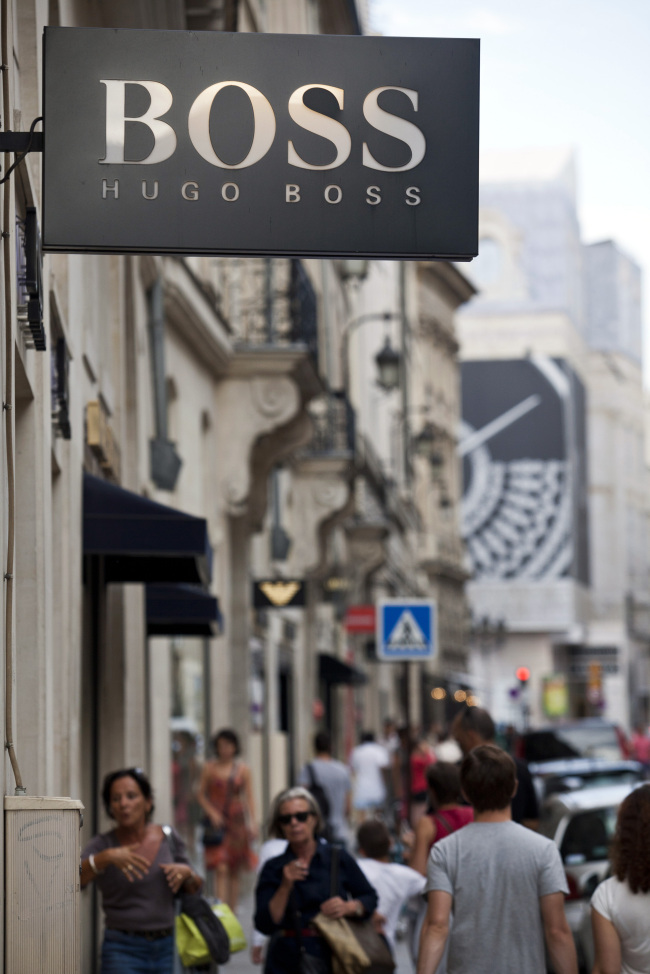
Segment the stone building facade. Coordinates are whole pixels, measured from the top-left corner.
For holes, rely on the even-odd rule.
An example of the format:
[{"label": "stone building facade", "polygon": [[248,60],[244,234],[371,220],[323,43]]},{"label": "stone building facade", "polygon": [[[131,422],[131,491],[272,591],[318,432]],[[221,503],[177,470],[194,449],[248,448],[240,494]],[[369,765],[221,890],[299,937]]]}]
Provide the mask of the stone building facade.
[{"label": "stone building facade", "polygon": [[[8,664],[10,733],[21,782],[31,795],[71,795],[85,803],[84,838],[107,824],[98,796],[103,774],[116,767],[143,766],[152,775],[159,821],[181,821],[191,845],[197,837],[191,787],[209,738],[219,726],[236,727],[253,772],[259,816],[310,754],[311,735],[318,726],[331,727],[341,757],[364,725],[378,729],[383,716],[421,722],[441,717],[421,687],[466,678],[465,614],[454,439],[460,406],[454,312],[473,293],[470,283],[453,266],[285,259],[61,254],[45,256],[39,288],[43,319],[32,320],[27,263],[41,206],[41,155],[32,151],[3,185],[3,350],[1,358],[4,410],[0,528],[6,562],[6,623],[0,643]],[[43,26],[358,33],[367,14],[350,0],[94,2],[4,0],[1,6],[3,121],[22,132],[42,113],[40,69]],[[424,674],[418,663],[399,668],[375,662],[370,638],[345,631],[345,609],[383,594],[435,596],[440,604],[440,656]],[[254,608],[253,583],[263,579],[304,582],[304,606]],[[401,391],[378,394],[370,372],[387,335],[401,354]],[[83,938],[82,971],[93,970],[97,931]],[[10,795],[18,781],[5,751],[5,792]],[[91,898],[84,897],[83,930],[93,931]]]}]

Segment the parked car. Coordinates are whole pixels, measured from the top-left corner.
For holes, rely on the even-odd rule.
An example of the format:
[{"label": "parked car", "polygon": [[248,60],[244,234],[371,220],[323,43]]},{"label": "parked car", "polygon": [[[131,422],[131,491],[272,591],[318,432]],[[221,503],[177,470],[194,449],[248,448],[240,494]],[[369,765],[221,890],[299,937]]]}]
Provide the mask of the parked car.
[{"label": "parked car", "polygon": [[517,755],[531,764],[573,758],[588,758],[614,761],[628,758],[626,738],[619,725],[597,718],[587,718],[578,721],[568,722],[530,730],[520,736],[517,746]]},{"label": "parked car", "polygon": [[640,762],[629,760],[609,761],[596,758],[571,758],[561,760],[541,762],[530,762],[529,767],[540,803],[553,794],[570,792],[585,788],[603,787],[608,785],[623,784],[633,785],[645,779],[645,769]]},{"label": "parked car", "polygon": [[618,809],[621,802],[636,787],[635,782],[601,787],[587,788],[563,794],[553,794],[544,803],[540,819],[540,833],[554,840],[558,848],[564,865],[569,891],[566,901],[566,916],[574,937],[581,971],[590,972],[593,965],[594,953],[590,919],[590,898],[597,885],[608,876],[609,868],[609,847],[614,834]]}]

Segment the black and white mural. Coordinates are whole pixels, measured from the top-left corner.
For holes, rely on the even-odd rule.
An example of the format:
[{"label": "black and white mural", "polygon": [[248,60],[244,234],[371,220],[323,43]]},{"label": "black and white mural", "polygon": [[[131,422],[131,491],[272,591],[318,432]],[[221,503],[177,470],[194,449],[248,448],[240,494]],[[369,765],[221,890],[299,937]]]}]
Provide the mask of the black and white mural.
[{"label": "black and white mural", "polygon": [[480,580],[551,580],[569,576],[588,584],[585,412],[584,386],[566,361],[533,355],[525,359],[464,362],[462,366],[462,420],[459,450],[463,463],[462,531],[472,565],[474,579]]}]

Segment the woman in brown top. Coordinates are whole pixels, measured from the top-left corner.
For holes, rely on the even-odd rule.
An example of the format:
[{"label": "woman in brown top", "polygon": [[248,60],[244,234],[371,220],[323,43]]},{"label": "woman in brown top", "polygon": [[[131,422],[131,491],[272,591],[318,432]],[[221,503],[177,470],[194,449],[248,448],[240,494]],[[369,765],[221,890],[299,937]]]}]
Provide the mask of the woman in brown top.
[{"label": "woman in brown top", "polygon": [[174,953],[174,896],[181,889],[193,893],[201,887],[202,880],[193,870],[185,854],[185,846],[179,835],[174,833],[176,857],[161,827],[150,821],[154,806],[151,785],[141,769],[131,768],[110,773],[104,781],[102,796],[106,812],[117,824],[111,831],[94,837],[83,850],[81,865],[81,888],[95,881],[101,893],[106,925],[101,964],[102,974],[172,974]]},{"label": "woman in brown top", "polygon": [[225,728],[216,733],[212,743],[216,757],[207,761],[203,768],[197,794],[197,799],[211,824],[224,830],[220,844],[205,845],[205,865],[209,878],[216,871],[217,896],[235,910],[237,906],[241,869],[255,869],[257,859],[251,847],[251,842],[257,835],[250,769],[239,758],[239,739],[233,730]]}]

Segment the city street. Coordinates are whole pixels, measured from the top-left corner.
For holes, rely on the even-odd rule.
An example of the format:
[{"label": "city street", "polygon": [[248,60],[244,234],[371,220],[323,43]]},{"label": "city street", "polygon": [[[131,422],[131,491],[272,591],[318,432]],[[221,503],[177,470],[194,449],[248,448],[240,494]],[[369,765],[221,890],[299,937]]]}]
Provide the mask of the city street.
[{"label": "city street", "polygon": [[[368,0],[0,0],[1,91],[0,550],[4,591],[0,624],[4,795],[1,974],[86,974],[137,969],[185,974],[171,938],[180,890],[235,902],[248,944],[225,964],[235,974],[264,974],[251,958],[257,866],[267,837],[285,839],[292,854],[271,863],[259,891],[260,925],[278,929],[267,964],[286,974],[321,944],[307,917],[385,913],[398,974],[414,974],[415,919],[428,862],[439,929],[447,928],[453,969],[472,974],[498,955],[499,970],[544,971],[544,946],[562,974],[604,969],[597,903],[613,943],[616,897],[650,895],[633,870],[650,861],[642,842],[624,869],[621,837],[649,819],[650,747],[650,323],[644,286],[650,265],[650,139],[644,118],[650,0],[533,4]],[[420,967],[446,968],[441,939],[428,929]],[[321,838],[367,857],[358,871],[346,855],[318,854]],[[643,963],[621,965],[650,972],[646,911],[641,917]]]}]

